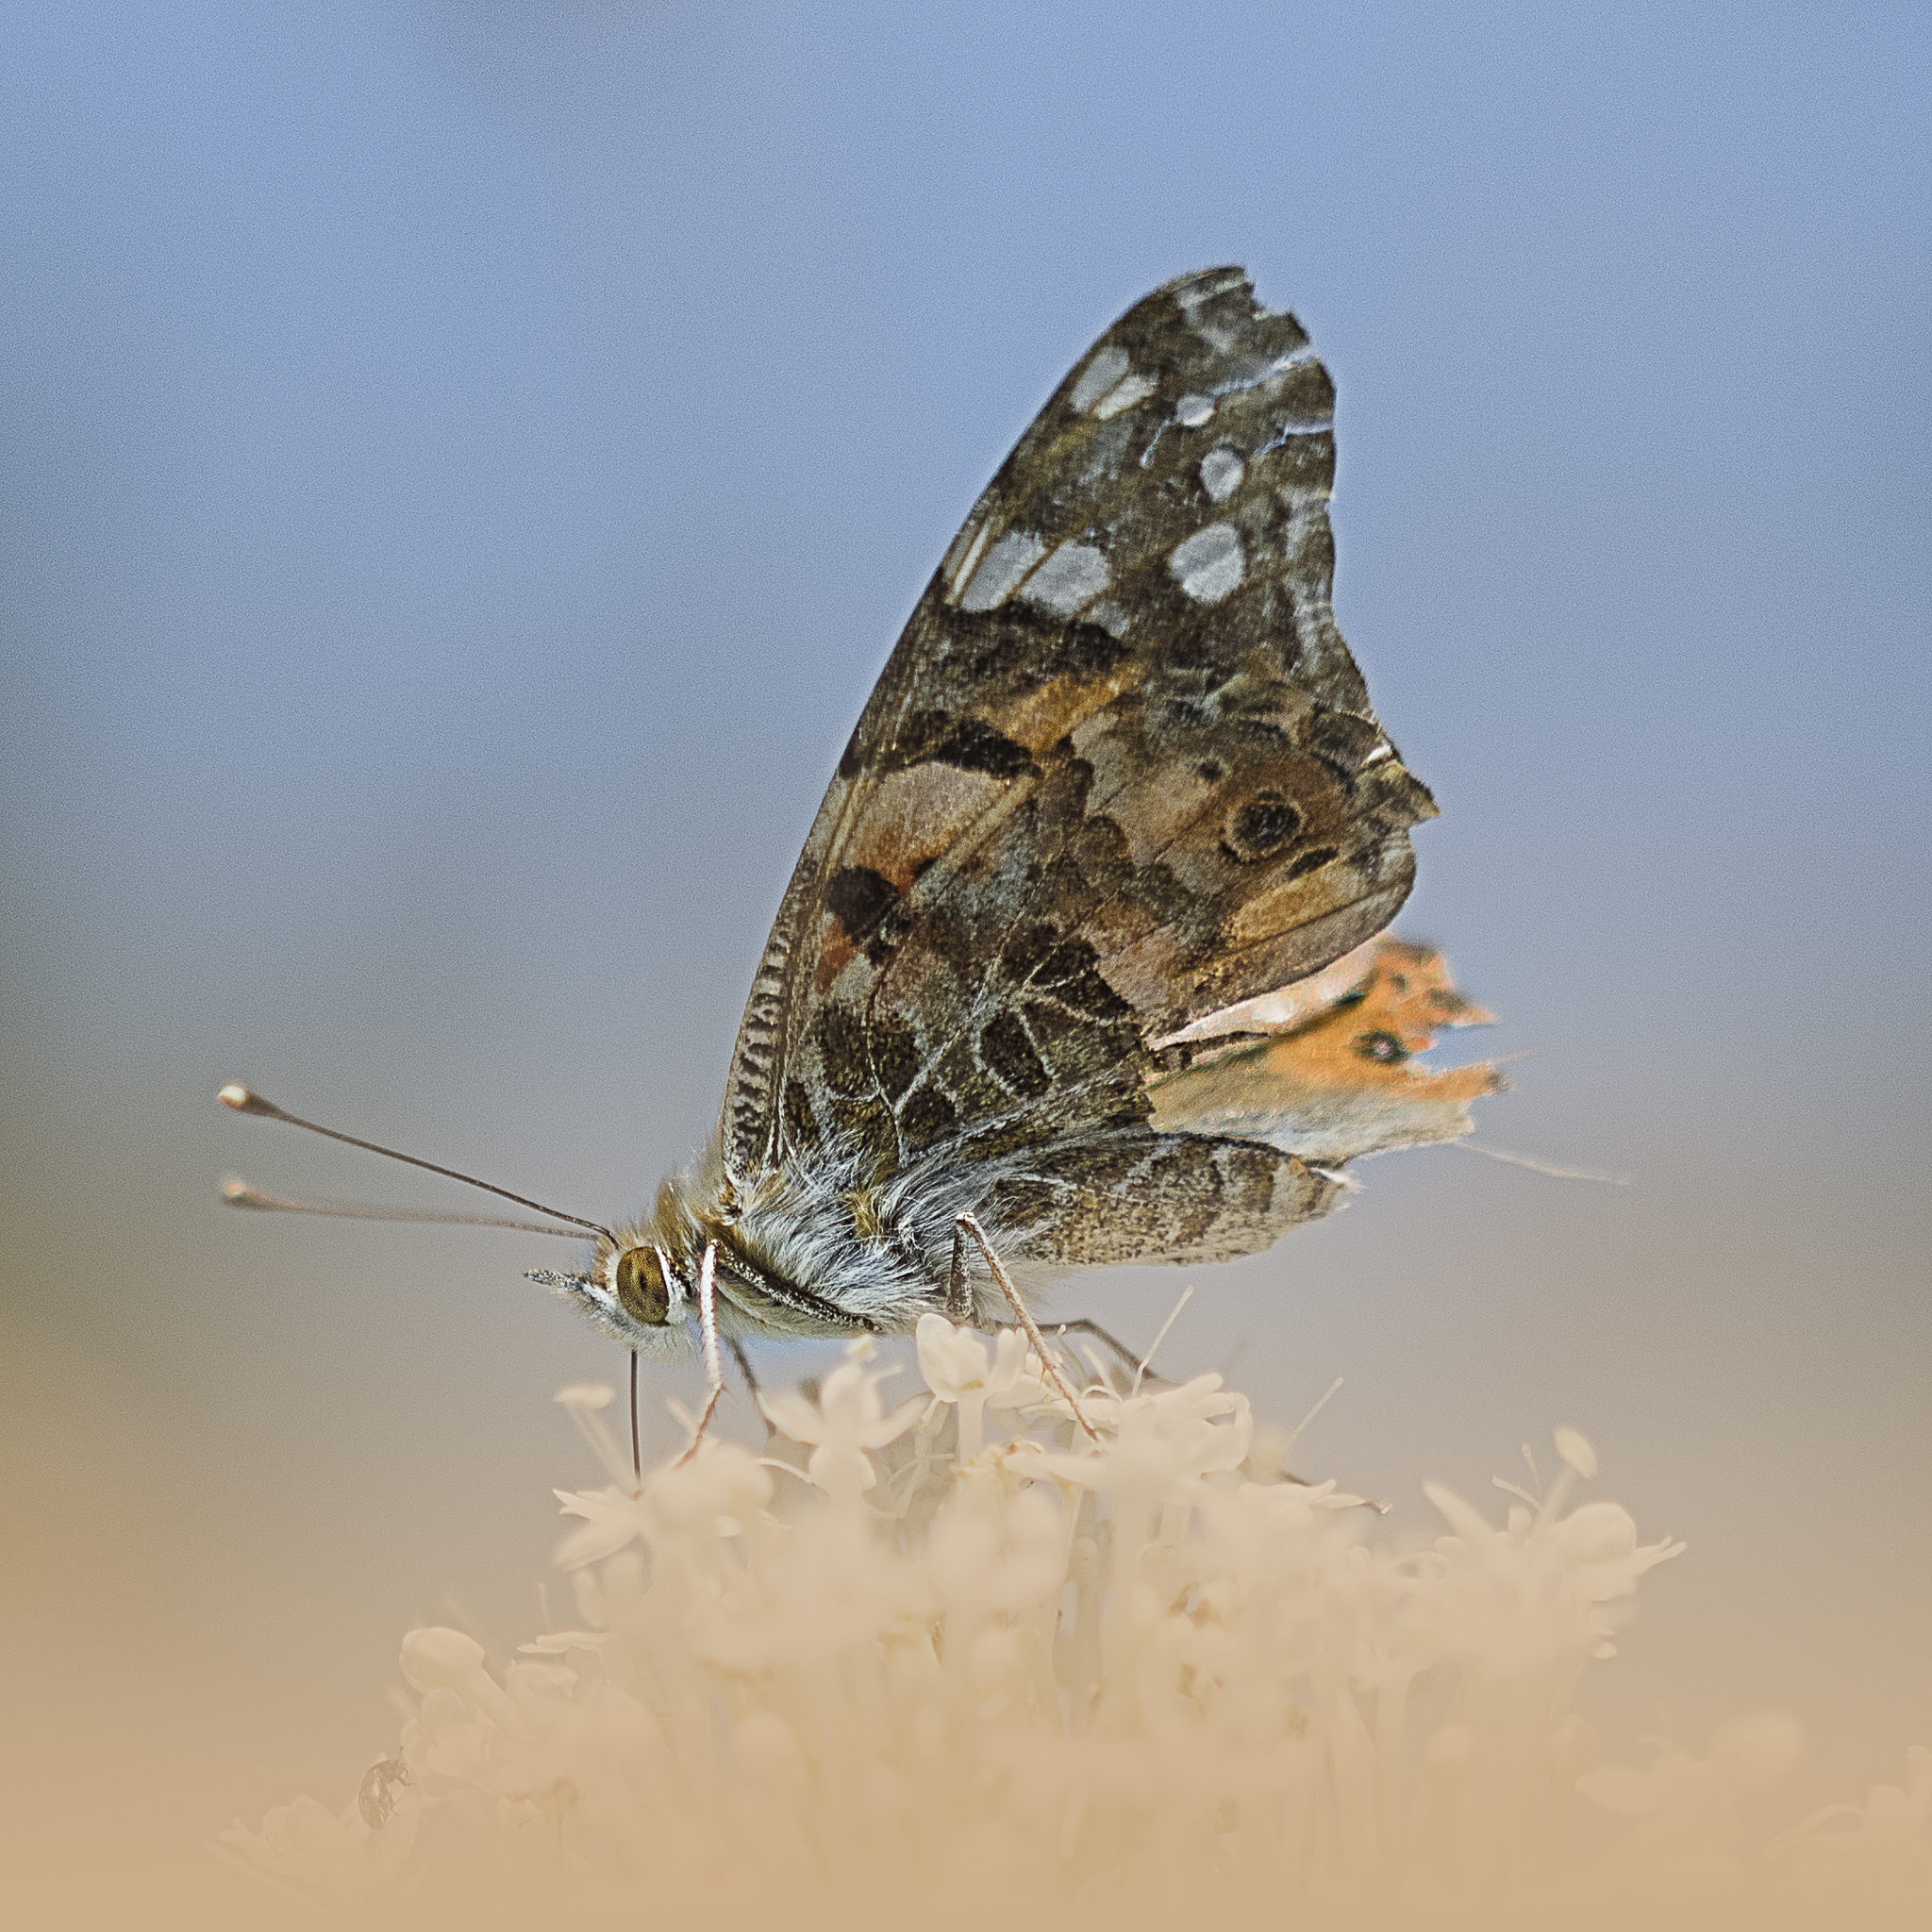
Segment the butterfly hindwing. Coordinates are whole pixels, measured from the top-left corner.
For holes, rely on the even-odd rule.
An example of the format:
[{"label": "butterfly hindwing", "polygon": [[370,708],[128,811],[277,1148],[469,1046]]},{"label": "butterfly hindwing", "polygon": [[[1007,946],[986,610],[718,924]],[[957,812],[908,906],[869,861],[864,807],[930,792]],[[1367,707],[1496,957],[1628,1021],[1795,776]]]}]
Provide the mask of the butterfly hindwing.
[{"label": "butterfly hindwing", "polygon": [[1166,1133],[1141,1127],[1117,1129],[1091,1139],[1052,1142],[1004,1161],[986,1191],[984,1217],[1000,1229],[1003,1252],[1048,1275],[1097,1266],[1158,1263],[1209,1264],[1265,1249],[1291,1227],[1326,1212],[1342,1191],[1345,1183],[1270,1146],[1192,1132]]},{"label": "butterfly hindwing", "polygon": [[1258,1002],[1245,1017],[1257,1029],[1173,1049],[1151,1086],[1155,1125],[1180,1134],[1234,1136],[1316,1162],[1340,1163],[1394,1148],[1461,1138],[1472,1130],[1469,1103],[1505,1087],[1499,1068],[1484,1062],[1439,1072],[1417,1063],[1440,1029],[1489,1024],[1491,1016],[1457,991],[1439,951],[1383,934],[1338,964],[1338,972],[1353,967],[1352,983],[1326,1002],[1267,1022]]},{"label": "butterfly hindwing", "polygon": [[[1250,1222],[1259,1246],[1293,1203],[1264,1204],[1239,1170],[1277,1156],[1184,1148],[1148,1127],[1157,1041],[1230,1006],[1317,971],[1388,924],[1413,873],[1406,828],[1435,809],[1381,732],[1329,608],[1332,386],[1293,317],[1259,308],[1239,270],[1186,277],[1136,305],[1074,367],[981,497],[925,592],[861,717],[800,858],[752,991],[725,1095],[723,1148],[731,1172],[751,1177],[827,1141],[858,1147],[874,1175],[942,1147],[991,1164],[1038,1252],[1164,1256],[1173,1241],[1094,1223],[1096,1148],[1166,1189]],[[1190,1253],[1219,1251],[1205,1220]]]}]

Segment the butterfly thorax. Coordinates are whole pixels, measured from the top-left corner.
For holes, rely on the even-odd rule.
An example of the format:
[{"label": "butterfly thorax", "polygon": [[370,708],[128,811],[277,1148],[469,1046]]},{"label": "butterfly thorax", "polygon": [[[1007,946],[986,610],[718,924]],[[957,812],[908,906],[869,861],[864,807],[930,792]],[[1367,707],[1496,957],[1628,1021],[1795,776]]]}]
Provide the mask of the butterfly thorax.
[{"label": "butterfly thorax", "polygon": [[979,1178],[948,1163],[920,1162],[880,1180],[858,1150],[834,1147],[789,1157],[749,1179],[732,1174],[715,1140],[692,1164],[663,1181],[650,1213],[616,1229],[617,1242],[600,1241],[588,1273],[607,1287],[616,1305],[600,1323],[627,1346],[654,1355],[685,1355],[696,1341],[700,1276],[707,1249],[713,1251],[717,1315],[721,1333],[749,1338],[820,1337],[908,1330],[921,1314],[945,1307],[953,1228],[958,1213],[985,1208]]}]

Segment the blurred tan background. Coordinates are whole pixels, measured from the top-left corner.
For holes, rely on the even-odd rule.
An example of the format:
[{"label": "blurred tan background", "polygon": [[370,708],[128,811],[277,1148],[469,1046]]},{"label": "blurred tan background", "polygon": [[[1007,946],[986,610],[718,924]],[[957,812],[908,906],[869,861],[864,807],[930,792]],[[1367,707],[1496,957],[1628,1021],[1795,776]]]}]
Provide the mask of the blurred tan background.
[{"label": "blurred tan background", "polygon": [[[1134,297],[1182,269],[1235,258],[1310,328],[1340,386],[1339,612],[1391,733],[1441,801],[1405,930],[1445,944],[1463,988],[1504,1016],[1469,1052],[1528,1053],[1481,1138],[1554,1161],[1630,1173],[1627,1189],[1564,1184],[1440,1148],[1370,1163],[1354,1207],[1255,1261],[1207,1274],[1165,1346],[1170,1368],[1222,1366],[1284,1422],[1346,1375],[1299,1460],[1394,1503],[1391,1534],[1432,1534],[1424,1475],[1483,1496],[1560,1422],[1585,1430],[1644,1533],[1690,1540],[1583,1700],[1619,1756],[1661,1722],[1691,1745],[1738,1710],[1790,1707],[1812,1741],[1782,1815],[1890,1779],[1931,1729],[1925,970],[1926,19],[1918,9],[1391,8],[1344,21],[1309,7],[950,9],[333,5],[285,17],[211,3],[23,18],[0,89],[7,452],[0,831],[5,1587],[7,1867],[47,1924],[194,1895],[211,1831],[306,1790],[335,1807],[394,1740],[397,1639],[415,1621],[462,1622],[501,1654],[532,1629],[556,1527],[548,1489],[592,1474],[550,1393],[622,1360],[519,1275],[558,1246],[513,1236],[241,1218],[217,1205],[215,1180],[455,1207],[452,1191],[215,1107],[222,1079],[592,1216],[632,1212],[708,1126],[750,967],[823,782],[899,625],[981,483],[1074,358]],[[1182,1283],[1151,1274],[1103,1282],[1078,1303],[1144,1341]]]}]

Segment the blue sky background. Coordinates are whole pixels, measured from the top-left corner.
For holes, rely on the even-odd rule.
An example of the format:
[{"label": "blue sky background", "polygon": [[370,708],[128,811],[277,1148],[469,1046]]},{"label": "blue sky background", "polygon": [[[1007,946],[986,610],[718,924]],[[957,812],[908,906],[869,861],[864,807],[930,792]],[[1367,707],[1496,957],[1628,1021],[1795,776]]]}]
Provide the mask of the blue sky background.
[{"label": "blue sky background", "polygon": [[[1351,1210],[1200,1285],[1169,1342],[1175,1367],[1221,1363],[1288,1420],[1345,1374],[1303,1455],[1429,1530],[1424,1474],[1478,1492],[1559,1422],[1585,1429],[1644,1529],[1691,1540],[1591,1695],[1616,1749],[1670,1707],[1687,1741],[1740,1708],[1794,1707],[1814,1739],[1803,1798],[1856,1795],[1932,1733],[1926,968],[1928,16],[1915,7],[438,6],[19,8],[0,78],[0,876],[8,1548],[33,1551],[10,1610],[50,1650],[14,1821],[57,1829],[79,1708],[123,1742],[111,1791],[163,1837],[309,1789],[336,1805],[393,1733],[382,1694],[402,1627],[459,1599],[494,1641],[524,1635],[552,1530],[545,1486],[586,1474],[549,1392],[620,1361],[519,1277],[549,1250],[516,1238],[242,1220],[214,1205],[213,1177],[415,1202],[443,1195],[213,1107],[223,1078],[594,1216],[632,1212],[709,1126],[751,965],[829,768],[903,620],[975,492],[1067,367],[1132,299],[1186,268],[1238,259],[1310,329],[1339,385],[1338,610],[1388,727],[1441,801],[1405,929],[1443,942],[1466,989],[1504,1017],[1484,1051],[1532,1053],[1482,1121],[1493,1144],[1635,1176],[1627,1190],[1557,1183],[1438,1148],[1373,1163]],[[1101,1283],[1081,1304],[1150,1335],[1180,1282],[1167,1274]],[[132,1577],[165,1671],[110,1661]]]}]

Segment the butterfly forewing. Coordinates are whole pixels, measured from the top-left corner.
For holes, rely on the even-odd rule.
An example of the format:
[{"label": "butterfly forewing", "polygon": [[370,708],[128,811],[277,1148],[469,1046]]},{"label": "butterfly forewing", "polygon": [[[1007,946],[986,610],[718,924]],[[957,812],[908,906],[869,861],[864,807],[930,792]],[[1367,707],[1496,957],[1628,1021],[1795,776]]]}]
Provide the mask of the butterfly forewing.
[{"label": "butterfly forewing", "polygon": [[[1245,275],[1230,268],[1186,278],[1138,303],[1076,365],[988,487],[936,573],[865,708],[808,840],[753,986],[721,1124],[727,1168],[748,1179],[834,1141],[881,1179],[915,1157],[946,1149],[1002,1169],[1008,1232],[1024,1222],[1037,1253],[1062,1262],[1218,1253],[1209,1224],[1245,1199],[1250,1248],[1317,1208],[1312,1176],[1279,1191],[1270,1152],[1150,1131],[1152,1041],[1323,967],[1389,924],[1413,875],[1407,828],[1435,808],[1383,736],[1330,609],[1333,388],[1294,317],[1257,307]],[[1151,1223],[1140,1230],[1118,1204],[1138,1187]]]}]

